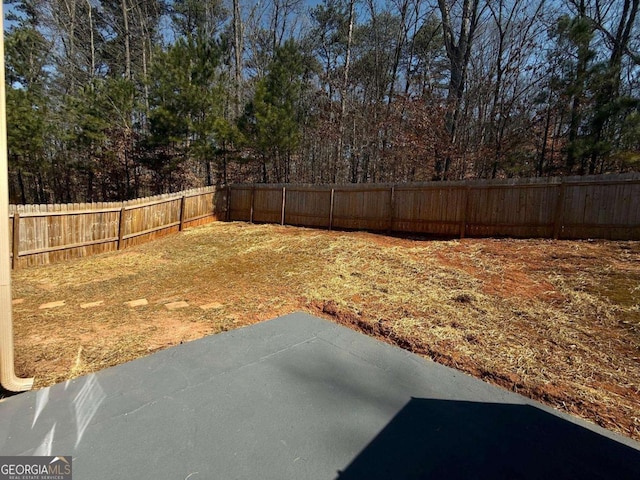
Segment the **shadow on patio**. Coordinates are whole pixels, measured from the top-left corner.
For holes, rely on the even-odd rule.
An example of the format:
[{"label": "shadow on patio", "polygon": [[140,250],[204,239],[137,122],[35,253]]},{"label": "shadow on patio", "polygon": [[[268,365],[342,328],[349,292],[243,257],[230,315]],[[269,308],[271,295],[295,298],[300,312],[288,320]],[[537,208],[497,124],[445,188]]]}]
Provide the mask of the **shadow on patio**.
[{"label": "shadow on patio", "polygon": [[407,404],[337,478],[341,480],[412,479],[440,478],[455,479],[485,478],[489,479],[596,478],[628,479],[640,478],[640,452],[568,421],[529,405],[506,404],[412,398]]}]

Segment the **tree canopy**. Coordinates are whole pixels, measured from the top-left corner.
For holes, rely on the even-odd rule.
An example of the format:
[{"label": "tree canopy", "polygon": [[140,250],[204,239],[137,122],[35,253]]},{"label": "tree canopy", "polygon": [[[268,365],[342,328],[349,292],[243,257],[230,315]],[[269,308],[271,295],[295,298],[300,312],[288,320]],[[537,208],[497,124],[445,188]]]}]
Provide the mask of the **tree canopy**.
[{"label": "tree canopy", "polygon": [[336,0],[321,0],[312,5],[300,0],[28,0],[11,0],[7,8],[6,51],[7,105],[11,201],[18,203],[108,201],[179,190],[193,186],[239,182],[399,182],[454,179],[588,174],[640,170],[640,0]]}]

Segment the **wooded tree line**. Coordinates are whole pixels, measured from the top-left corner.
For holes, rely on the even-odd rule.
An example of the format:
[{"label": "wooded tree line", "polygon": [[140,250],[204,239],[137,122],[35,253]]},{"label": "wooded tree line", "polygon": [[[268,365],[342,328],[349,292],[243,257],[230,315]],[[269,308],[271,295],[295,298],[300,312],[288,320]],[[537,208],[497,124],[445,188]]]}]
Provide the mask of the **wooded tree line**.
[{"label": "wooded tree line", "polygon": [[10,0],[5,40],[11,201],[31,203],[119,200],[199,186],[245,181],[322,183],[389,182],[601,173],[640,170],[640,37],[639,0],[323,0],[314,4],[298,0]]}]

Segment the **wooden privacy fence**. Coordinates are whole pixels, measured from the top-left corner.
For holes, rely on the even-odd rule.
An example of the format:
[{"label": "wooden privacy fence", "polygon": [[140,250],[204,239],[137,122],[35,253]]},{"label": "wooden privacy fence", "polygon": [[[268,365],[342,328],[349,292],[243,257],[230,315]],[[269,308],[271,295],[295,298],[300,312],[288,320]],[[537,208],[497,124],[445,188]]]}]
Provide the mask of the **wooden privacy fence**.
[{"label": "wooden privacy fence", "polygon": [[220,189],[209,187],[124,202],[52,205],[11,205],[9,220],[13,267],[43,264],[125,248],[194,226],[216,220],[227,220],[285,224],[312,227],[429,234],[441,236],[503,236],[527,238],[535,237],[569,239],[604,238],[620,240],[640,240],[640,174],[490,181],[433,182],[420,184],[292,185],[233,185]]},{"label": "wooden privacy fence", "polygon": [[227,188],[226,220],[273,223],[313,227],[430,234],[441,236],[502,236],[526,238],[584,239],[601,238],[624,240],[640,240],[640,174],[508,180],[484,180],[385,185],[380,184],[332,185],[232,185]]},{"label": "wooden privacy fence", "polygon": [[141,243],[194,226],[216,220],[216,212],[223,210],[226,201],[213,186],[176,193],[121,202],[81,204],[31,205],[10,205],[10,230],[12,262],[13,268],[30,265],[43,264],[124,248]]}]

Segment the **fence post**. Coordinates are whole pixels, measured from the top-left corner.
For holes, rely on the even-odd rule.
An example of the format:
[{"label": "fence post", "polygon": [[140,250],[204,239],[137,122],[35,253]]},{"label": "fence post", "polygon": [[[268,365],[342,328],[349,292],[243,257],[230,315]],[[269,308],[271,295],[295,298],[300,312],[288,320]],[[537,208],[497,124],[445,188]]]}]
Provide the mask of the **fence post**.
[{"label": "fence post", "polygon": [[554,215],[554,222],[553,239],[558,241],[560,232],[562,225],[562,221],[564,205],[565,189],[565,184],[561,179],[560,182],[557,197]]},{"label": "fence post", "polygon": [[119,250],[123,248],[124,226],[125,207],[123,206],[120,211],[119,217],[118,236],[118,240],[117,249]]},{"label": "fence post", "polygon": [[334,203],[334,200],[335,190],[333,187],[331,190],[330,198],[330,202],[329,223],[329,230],[332,230],[333,224]]},{"label": "fence post", "polygon": [[180,209],[180,218],[179,231],[182,231],[184,227],[185,215],[185,211],[186,195],[181,196]]},{"label": "fence post", "polygon": [[226,205],[225,215],[225,219],[228,223],[231,219],[230,210],[231,200],[231,185],[227,186]]},{"label": "fence post", "polygon": [[286,195],[286,187],[283,187],[282,190],[282,204],[281,221],[281,225],[284,225],[285,223],[285,215]]},{"label": "fence post", "polygon": [[254,207],[255,189],[255,185],[252,185],[250,199],[250,217],[249,222],[253,224],[254,211]]},{"label": "fence post", "polygon": [[460,226],[460,237],[461,239],[465,238],[466,232],[466,224],[470,207],[470,192],[471,188],[468,184],[464,189],[465,194],[464,195],[464,200],[462,203],[462,208]]},{"label": "fence post", "polygon": [[20,237],[19,233],[20,217],[19,213],[16,211],[13,218],[13,228],[12,251],[12,269],[18,269],[19,251],[19,243]]}]

